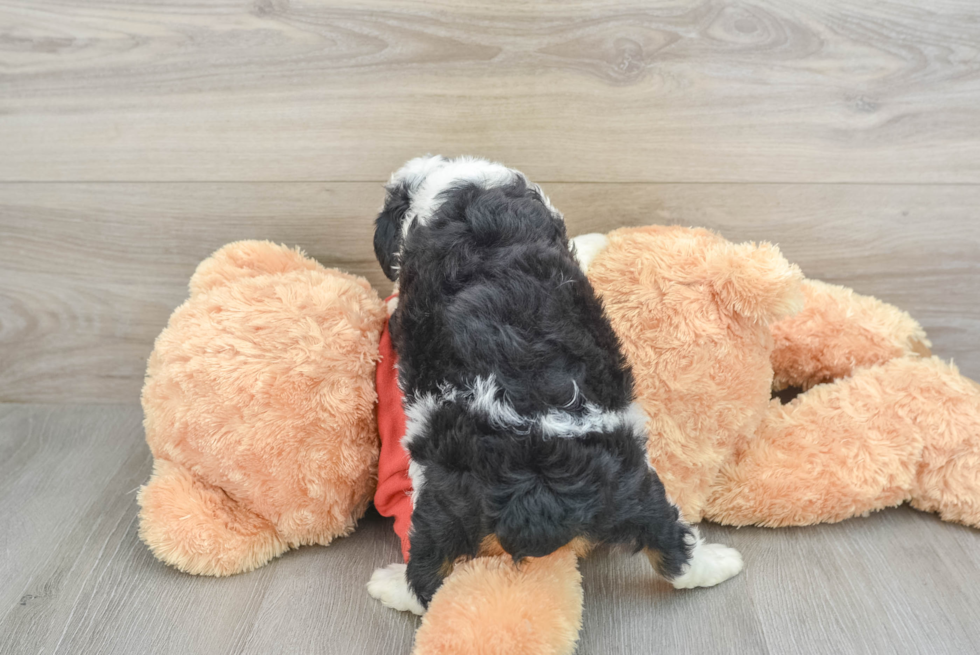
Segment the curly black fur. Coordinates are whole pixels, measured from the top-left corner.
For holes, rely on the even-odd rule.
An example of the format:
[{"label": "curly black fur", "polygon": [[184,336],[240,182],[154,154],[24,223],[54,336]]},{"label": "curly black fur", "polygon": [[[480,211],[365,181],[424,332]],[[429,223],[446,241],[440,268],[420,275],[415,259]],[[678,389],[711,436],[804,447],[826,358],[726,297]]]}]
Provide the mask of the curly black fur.
[{"label": "curly black fur", "polygon": [[[411,225],[402,240],[402,220],[411,201],[409,188],[389,188],[387,204],[377,222],[375,249],[388,277],[398,277],[400,298],[390,326],[399,361],[399,378],[408,408],[428,397],[438,399],[408,446],[411,460],[425,470],[413,513],[408,578],[414,592],[426,606],[441,582],[443,573],[460,556],[475,556],[484,537],[494,534],[513,559],[547,555],[577,537],[659,551],[660,571],[669,578],[678,575],[690,556],[691,532],[667,499],[662,483],[647,462],[642,429],[626,421],[573,436],[547,435],[535,421],[504,423],[473,409],[462,392],[479,379],[495,381],[496,400],[514,409],[520,417],[536,417],[555,409],[582,418],[590,406],[606,412],[625,412],[633,399],[631,372],[603,308],[570,249],[563,220],[520,175],[511,184],[487,189],[470,183],[444,192],[441,206],[428,221]],[[391,270],[395,252],[400,252],[397,272]]]}]

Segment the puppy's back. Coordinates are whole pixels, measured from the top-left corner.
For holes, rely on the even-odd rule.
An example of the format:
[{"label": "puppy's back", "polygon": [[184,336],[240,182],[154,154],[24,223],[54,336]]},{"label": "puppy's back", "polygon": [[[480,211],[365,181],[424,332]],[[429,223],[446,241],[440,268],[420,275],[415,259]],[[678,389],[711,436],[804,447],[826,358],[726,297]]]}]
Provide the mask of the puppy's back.
[{"label": "puppy's back", "polygon": [[518,414],[527,415],[561,407],[573,412],[584,409],[586,401],[604,409],[620,410],[631,402],[632,379],[616,337],[593,290],[570,251],[562,218],[547,207],[537,192],[519,180],[510,186],[485,189],[473,185],[451,190],[441,208],[428,223],[411,227],[401,256],[400,275],[401,301],[391,326],[401,361],[402,380],[406,393],[435,393],[441,385],[465,386],[475,378],[493,379]]}]

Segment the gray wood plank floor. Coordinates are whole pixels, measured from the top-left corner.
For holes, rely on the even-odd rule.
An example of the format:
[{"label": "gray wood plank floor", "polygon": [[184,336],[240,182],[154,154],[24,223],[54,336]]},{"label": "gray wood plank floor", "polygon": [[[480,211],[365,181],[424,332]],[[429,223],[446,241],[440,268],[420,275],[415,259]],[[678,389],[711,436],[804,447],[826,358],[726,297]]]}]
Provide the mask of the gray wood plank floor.
[{"label": "gray wood plank floor", "polygon": [[[69,406],[0,404],[0,653],[154,653],[239,653],[408,654],[417,619],[385,609],[368,597],[363,587],[374,567],[398,560],[398,547],[388,521],[371,512],[353,535],[328,547],[294,550],[261,570],[223,580],[187,576],[156,562],[137,537],[135,490],[149,476],[151,460],[143,439],[138,405]],[[980,642],[980,533],[904,507],[834,525],[778,530],[703,526],[707,537],[739,547],[748,563],[744,574],[714,589],[679,592],[652,578],[645,559],[600,551],[582,563],[587,595],[579,655],[614,655],[622,653],[975,653]]]}]

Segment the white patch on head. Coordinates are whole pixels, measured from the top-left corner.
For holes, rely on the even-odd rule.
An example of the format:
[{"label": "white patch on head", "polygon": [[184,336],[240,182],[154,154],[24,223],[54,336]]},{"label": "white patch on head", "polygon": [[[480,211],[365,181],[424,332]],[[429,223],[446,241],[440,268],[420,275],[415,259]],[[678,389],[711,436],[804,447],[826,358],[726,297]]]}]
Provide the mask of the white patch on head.
[{"label": "white patch on head", "polygon": [[737,550],[720,544],[705,544],[696,528],[692,528],[694,541],[692,555],[682,574],[670,581],[673,586],[678,589],[683,589],[714,586],[736,575],[742,571],[744,565],[742,557]]},{"label": "white patch on head", "polygon": [[608,243],[608,239],[605,234],[597,233],[589,233],[571,239],[571,244],[573,248],[573,252],[580,267],[584,273],[587,273],[588,269],[595,257],[607,247]]},{"label": "white patch on head", "polygon": [[382,568],[376,569],[367,585],[367,589],[370,596],[378,600],[385,606],[398,611],[409,611],[417,615],[424,615],[425,609],[412,591],[407,580],[407,564],[394,563]]},{"label": "white patch on head", "polygon": [[415,191],[411,193],[411,204],[404,218],[402,226],[403,236],[407,236],[409,228],[416,223],[424,225],[429,221],[445,200],[441,195],[446,190],[466,184],[474,184],[486,189],[504,185],[514,181],[521,174],[498,163],[470,157],[460,157],[433,168],[428,172]]},{"label": "white patch on head", "polygon": [[527,181],[523,174],[499,163],[474,157],[464,156],[450,160],[442,157],[431,156],[412,159],[392,175],[389,185],[408,184],[411,202],[402,224],[402,232],[405,237],[413,224],[426,224],[446,199],[440,195],[446,190],[468,184],[474,184],[485,189],[507,185],[521,178],[541,194],[545,204],[551,211],[559,215],[537,185]]},{"label": "white patch on head", "polygon": [[428,155],[411,159],[393,174],[389,181],[389,185],[398,186],[404,184],[409,187],[410,192],[417,189],[426,178],[434,171],[447,164],[449,160],[440,156]]},{"label": "white patch on head", "polygon": [[[410,160],[390,176],[387,188],[406,186],[409,197],[409,206],[402,218],[401,227],[403,240],[398,252],[394,253],[391,269],[397,275],[405,240],[413,224],[427,224],[445,200],[444,191],[468,184],[474,184],[485,189],[507,185],[519,179],[524,181],[530,189],[534,189],[550,212],[559,219],[563,219],[561,213],[556,210],[538,185],[530,182],[521,172],[492,161],[466,156],[450,159],[439,156],[425,156]],[[385,211],[383,205],[380,212]]]}]

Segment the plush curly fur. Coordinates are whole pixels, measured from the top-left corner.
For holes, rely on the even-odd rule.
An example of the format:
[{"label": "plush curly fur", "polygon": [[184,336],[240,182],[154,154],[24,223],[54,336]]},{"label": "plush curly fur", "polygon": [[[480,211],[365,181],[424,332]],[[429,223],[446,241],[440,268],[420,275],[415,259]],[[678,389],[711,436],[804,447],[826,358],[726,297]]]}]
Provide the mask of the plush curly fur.
[{"label": "plush curly fur", "polygon": [[[980,392],[953,367],[928,354],[926,333],[906,312],[844,288],[806,279],[769,244],[732,244],[708,230],[660,226],[620,229],[608,235],[608,247],[596,255],[588,273],[622,342],[637,379],[637,396],[651,418],[648,451],[668,490],[691,522],[706,518],[726,524],[780,526],[836,521],[905,502],[955,521],[980,526]],[[791,385],[808,390],[786,405],[771,397],[771,391]]]},{"label": "plush curly fur", "polygon": [[195,574],[226,575],[254,569],[290,548],[305,544],[324,544],[352,530],[372,495],[378,450],[375,411],[374,369],[385,306],[364,279],[324,268],[298,251],[265,242],[241,242],[227,245],[201,264],[190,283],[191,297],[175,311],[150,356],[142,397],[147,441],[155,460],[153,478],[140,490],[140,536],[158,558],[182,570]]}]

